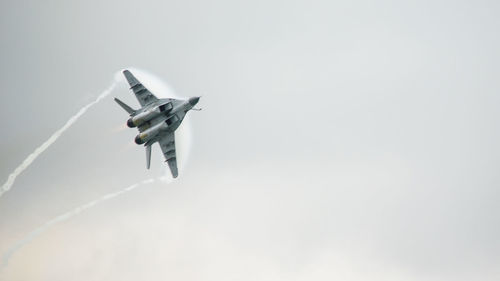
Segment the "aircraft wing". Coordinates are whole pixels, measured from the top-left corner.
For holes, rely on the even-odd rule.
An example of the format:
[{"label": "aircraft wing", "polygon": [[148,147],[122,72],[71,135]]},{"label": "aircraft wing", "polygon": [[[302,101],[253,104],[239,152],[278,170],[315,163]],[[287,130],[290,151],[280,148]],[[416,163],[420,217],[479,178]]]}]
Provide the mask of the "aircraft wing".
[{"label": "aircraft wing", "polygon": [[175,136],[174,132],[169,132],[159,138],[158,142],[160,146],[165,158],[168,163],[170,169],[173,177],[176,178],[178,175],[178,171],[176,158],[175,141]]},{"label": "aircraft wing", "polygon": [[129,71],[124,69],[123,73],[127,80],[136,97],[141,105],[143,107],[148,104],[158,100],[159,99],[146,88],[143,85],[140,81],[136,79],[134,75]]}]

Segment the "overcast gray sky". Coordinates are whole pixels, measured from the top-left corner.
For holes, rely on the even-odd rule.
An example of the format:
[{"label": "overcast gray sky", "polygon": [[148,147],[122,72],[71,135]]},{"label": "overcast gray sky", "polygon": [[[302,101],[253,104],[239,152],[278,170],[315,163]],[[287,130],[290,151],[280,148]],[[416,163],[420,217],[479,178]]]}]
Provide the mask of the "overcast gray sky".
[{"label": "overcast gray sky", "polygon": [[[35,149],[72,116],[111,84],[117,71],[130,66],[145,70],[166,81],[180,97],[202,95],[200,112],[190,112],[191,150],[179,178],[170,184],[155,182],[104,202],[48,229],[14,253],[0,275],[1,280],[446,280],[500,280],[500,260],[500,132],[500,68],[500,6],[497,1],[259,1],[1,1],[0,10],[2,109],[0,113],[0,178],[2,182]],[[145,170],[144,148],[132,144],[136,131],[122,128],[128,116],[109,97],[94,106],[18,177],[11,190],[0,197],[0,251],[2,255],[29,233],[51,219],[74,208],[135,183],[165,173],[159,147],[153,147],[152,170]],[[111,94],[136,107],[137,103],[122,80]]]}]

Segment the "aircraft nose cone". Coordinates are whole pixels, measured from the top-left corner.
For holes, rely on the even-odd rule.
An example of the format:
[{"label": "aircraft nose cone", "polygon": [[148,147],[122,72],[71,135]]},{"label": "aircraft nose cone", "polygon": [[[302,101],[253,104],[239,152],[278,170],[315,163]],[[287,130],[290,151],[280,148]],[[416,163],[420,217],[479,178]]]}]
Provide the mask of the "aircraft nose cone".
[{"label": "aircraft nose cone", "polygon": [[200,98],[201,97],[191,97],[190,99],[189,97],[189,103],[192,105],[190,106],[195,106],[198,102]]}]

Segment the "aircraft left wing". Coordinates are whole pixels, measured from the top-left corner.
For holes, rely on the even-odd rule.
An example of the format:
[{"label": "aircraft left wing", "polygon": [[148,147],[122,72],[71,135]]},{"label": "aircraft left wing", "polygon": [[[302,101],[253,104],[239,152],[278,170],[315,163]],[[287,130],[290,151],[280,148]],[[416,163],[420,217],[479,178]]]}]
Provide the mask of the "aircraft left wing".
[{"label": "aircraft left wing", "polygon": [[141,105],[143,107],[148,104],[158,100],[158,98],[153,94],[138,80],[135,77],[130,71],[124,69],[123,73],[127,80],[136,97]]},{"label": "aircraft left wing", "polygon": [[176,178],[178,175],[178,171],[176,158],[175,141],[175,136],[174,132],[171,132],[164,135],[159,138],[158,142],[161,148],[165,158],[168,163],[170,169],[173,177]]}]

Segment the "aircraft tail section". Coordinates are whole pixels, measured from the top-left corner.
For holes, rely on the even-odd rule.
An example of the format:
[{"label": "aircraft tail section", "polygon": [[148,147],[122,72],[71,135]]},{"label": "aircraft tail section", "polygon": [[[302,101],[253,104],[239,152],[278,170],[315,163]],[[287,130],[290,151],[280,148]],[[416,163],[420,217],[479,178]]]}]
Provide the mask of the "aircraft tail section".
[{"label": "aircraft tail section", "polygon": [[135,112],[136,111],[129,106],[117,98],[114,98],[115,101],[126,111],[131,115],[133,115]]},{"label": "aircraft tail section", "polygon": [[151,157],[151,145],[148,145],[144,148],[146,148],[146,153],[147,169],[151,168],[150,167]]}]

